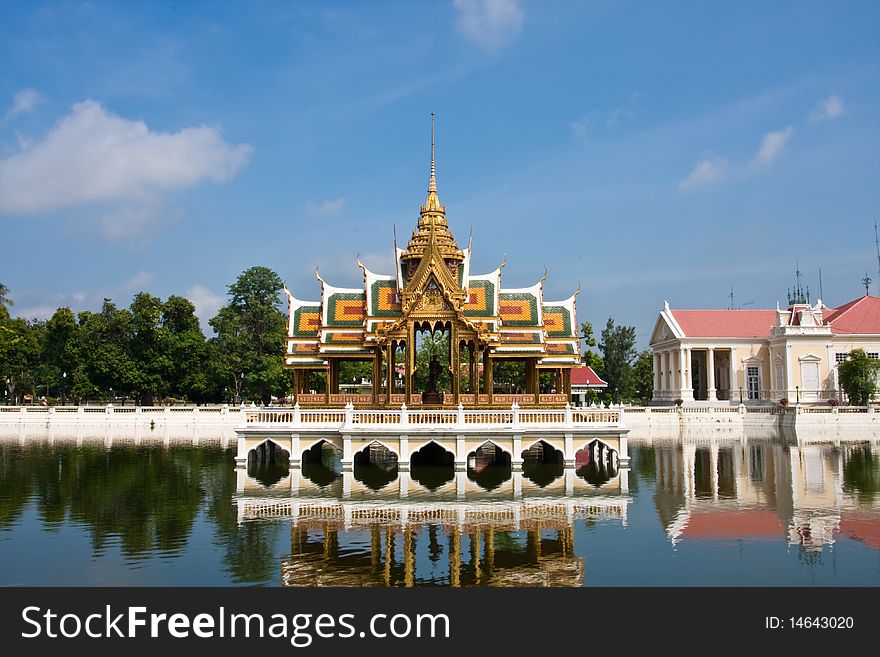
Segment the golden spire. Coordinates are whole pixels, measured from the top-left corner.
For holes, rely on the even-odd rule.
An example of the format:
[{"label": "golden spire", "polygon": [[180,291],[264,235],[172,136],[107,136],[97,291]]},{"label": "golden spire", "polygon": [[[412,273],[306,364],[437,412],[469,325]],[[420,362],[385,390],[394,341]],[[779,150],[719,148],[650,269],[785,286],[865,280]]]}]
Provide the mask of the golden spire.
[{"label": "golden spire", "polygon": [[436,113],[432,111],[431,116],[432,121],[431,130],[431,164],[428,194],[425,204],[421,208],[421,217],[430,216],[441,218],[445,216],[445,207],[441,204],[437,193],[435,161],[435,134],[434,125]]},{"label": "golden spire", "polygon": [[436,193],[435,157],[435,112],[431,111],[431,118],[432,122],[431,129],[431,163],[429,187],[428,191]]}]

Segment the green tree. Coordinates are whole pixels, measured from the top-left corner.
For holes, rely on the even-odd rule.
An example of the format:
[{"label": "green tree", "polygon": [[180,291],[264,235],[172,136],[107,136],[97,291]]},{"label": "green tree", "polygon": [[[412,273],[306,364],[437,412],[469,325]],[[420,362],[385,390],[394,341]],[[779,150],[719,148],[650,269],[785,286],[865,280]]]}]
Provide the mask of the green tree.
[{"label": "green tree", "polygon": [[13,301],[9,296],[9,288],[0,282],[0,321],[9,318],[9,307],[13,305]]},{"label": "green tree", "polygon": [[[230,300],[209,322],[216,334],[214,341],[218,348],[216,353],[223,361],[215,364],[214,372],[233,389],[243,387],[243,393],[258,397],[265,406],[269,404],[273,395],[281,396],[290,388],[290,377],[284,376],[283,359],[286,331],[286,317],[280,309],[279,294],[282,289],[281,279],[273,270],[263,267],[252,267],[241,274],[236,281],[228,287]],[[240,374],[244,374],[243,383],[239,384]]]},{"label": "green tree", "polygon": [[131,328],[129,348],[133,365],[135,369],[133,385],[141,405],[151,406],[156,396],[168,391],[168,378],[172,365],[168,352],[166,333],[162,325],[163,304],[160,299],[144,292],[136,294],[130,307],[131,317]]},{"label": "green tree", "polygon": [[11,403],[23,402],[25,395],[35,393],[36,370],[40,361],[40,345],[45,323],[15,318],[0,321],[0,378],[4,385],[4,397]]},{"label": "green tree", "polygon": [[[597,352],[592,350],[597,344],[591,322],[583,322],[581,325],[581,337],[584,341],[585,346],[582,358],[584,363],[594,371],[599,377],[604,379],[604,362],[602,356]],[[586,394],[586,401],[591,404],[600,400],[601,393],[594,389],[589,389]]]},{"label": "green tree", "polygon": [[130,310],[117,308],[110,299],[105,298],[100,313],[91,313],[85,312],[80,314],[79,350],[83,357],[84,373],[88,382],[82,381],[77,390],[97,389],[101,394],[109,395],[112,388],[113,395],[131,396],[140,379],[136,364],[131,354],[132,330],[132,315]]},{"label": "green tree", "polygon": [[849,353],[847,359],[838,366],[839,378],[840,385],[846,394],[851,404],[862,406],[867,406],[877,390],[877,376],[880,371],[880,361],[868,357],[863,349],[855,349]]},{"label": "green tree", "polygon": [[187,299],[179,296],[171,295],[162,307],[162,331],[165,354],[169,364],[166,379],[170,394],[200,403],[206,401],[211,397],[222,399],[223,390],[213,390],[207,361],[208,355],[207,343],[195,313],[195,306]]},{"label": "green tree", "polygon": [[43,363],[54,371],[59,386],[58,397],[66,398],[73,380],[73,373],[79,363],[80,359],[77,338],[79,328],[75,316],[69,307],[62,307],[57,309],[46,325],[45,332],[43,338],[41,359]]},{"label": "green tree", "polygon": [[649,348],[638,353],[633,369],[633,392],[636,399],[642,403],[647,403],[651,398],[653,394],[653,382],[654,378],[653,365],[653,353]]},{"label": "green tree", "polygon": [[603,377],[608,383],[607,394],[613,402],[618,402],[631,397],[633,386],[633,364],[636,358],[635,339],[635,328],[630,326],[615,326],[613,319],[609,318],[606,325],[601,334],[601,339],[598,345],[602,353],[604,362]]},{"label": "green tree", "polygon": [[413,386],[416,393],[426,390],[428,386],[430,361],[435,356],[442,367],[437,378],[437,390],[443,392],[451,391],[449,364],[449,333],[444,331],[437,331],[433,333],[427,332],[421,334],[416,352],[416,368],[413,379]]}]

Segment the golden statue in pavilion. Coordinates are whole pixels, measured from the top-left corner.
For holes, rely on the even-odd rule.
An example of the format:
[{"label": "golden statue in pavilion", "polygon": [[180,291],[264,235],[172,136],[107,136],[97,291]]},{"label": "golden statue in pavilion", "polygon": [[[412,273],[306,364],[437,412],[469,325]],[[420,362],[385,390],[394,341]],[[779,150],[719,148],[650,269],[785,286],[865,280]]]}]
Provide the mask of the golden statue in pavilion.
[{"label": "golden statue in pavilion", "polygon": [[[570,400],[571,369],[581,364],[575,302],[579,290],[565,301],[545,302],[542,294],[545,275],[531,288],[501,289],[501,272],[507,260],[490,274],[470,274],[472,243],[461,250],[448,226],[445,208],[440,202],[436,185],[433,116],[432,112],[431,165],[427,199],[421,207],[419,221],[405,250],[394,244],[396,271],[394,275],[373,274],[357,259],[364,275],[364,288],[350,289],[331,286],[316,272],[321,285],[321,302],[298,301],[289,291],[289,320],[285,366],[293,370],[295,398],[302,405],[340,406],[349,403],[361,406],[477,405],[484,406],[517,404],[560,407]],[[423,331],[448,334],[450,393],[415,389],[416,335]],[[339,365],[348,360],[369,361],[372,365],[372,392],[368,394],[340,394]],[[517,362],[524,371],[524,391],[496,391],[492,371],[498,362]],[[308,374],[322,371],[325,382],[323,395],[310,392]],[[541,391],[540,375],[548,372],[557,392]],[[430,379],[437,382],[436,370]]]}]

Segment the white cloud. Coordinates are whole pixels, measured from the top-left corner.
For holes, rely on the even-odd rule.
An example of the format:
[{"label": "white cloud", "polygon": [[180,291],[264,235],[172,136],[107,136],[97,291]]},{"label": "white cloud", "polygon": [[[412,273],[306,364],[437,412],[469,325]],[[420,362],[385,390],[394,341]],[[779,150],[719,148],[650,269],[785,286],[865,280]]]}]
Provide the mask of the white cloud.
[{"label": "white cloud", "polygon": [[615,108],[605,111],[595,110],[584,115],[581,119],[571,122],[569,126],[577,140],[582,140],[586,139],[589,133],[594,130],[604,128],[608,129],[613,127],[620,123],[622,119],[631,118],[633,114],[632,110],[628,110],[620,108]]},{"label": "white cloud", "polygon": [[0,215],[41,213],[89,203],[154,203],[164,192],[193,186],[205,180],[221,182],[231,179],[245,165],[252,150],[250,145],[232,145],[225,142],[218,128],[203,126],[186,128],[174,133],[153,132],[143,121],[126,119],[111,113],[95,101],[87,100],[73,106],[71,113],[60,121],[45,137],[0,162]]},{"label": "white cloud", "polygon": [[758,152],[752,160],[749,166],[752,169],[760,169],[769,167],[783,150],[793,133],[793,127],[789,126],[782,130],[768,133],[764,137],[760,148]]},{"label": "white cloud", "polygon": [[151,273],[143,271],[140,271],[123,283],[123,291],[135,291],[139,292],[142,291],[144,286],[151,282],[153,277]]},{"label": "white cloud", "polygon": [[192,302],[195,307],[195,313],[202,325],[203,330],[208,329],[208,321],[216,315],[220,308],[224,305],[225,297],[221,295],[215,294],[206,286],[199,284],[195,284],[186,291],[185,297]]},{"label": "white cloud", "polygon": [[727,165],[724,159],[713,156],[708,156],[699,160],[695,167],[687,177],[678,183],[678,187],[679,191],[696,189],[716,182],[723,178],[727,170]]},{"label": "white cloud", "polygon": [[37,91],[33,89],[25,89],[16,93],[13,98],[13,105],[6,113],[4,117],[4,121],[9,120],[18,115],[30,112],[43,100],[43,96]]},{"label": "white cloud", "polygon": [[316,218],[330,218],[339,216],[343,212],[346,202],[345,198],[340,197],[335,199],[330,199],[322,201],[309,200],[304,207],[304,211],[309,217]]},{"label": "white cloud", "polygon": [[15,316],[23,319],[30,320],[34,319],[41,320],[46,320],[50,319],[57,309],[57,307],[48,305],[38,305],[24,308],[17,308],[13,311]]},{"label": "white cloud", "polygon": [[456,25],[460,33],[467,39],[478,46],[491,50],[496,49],[514,40],[523,28],[524,13],[516,0],[454,0],[453,4],[458,14]]},{"label": "white cloud", "polygon": [[845,110],[843,101],[838,95],[832,95],[819,101],[816,106],[809,114],[809,119],[814,122],[826,120],[832,120],[837,118],[844,114]]},{"label": "white cloud", "polygon": [[76,292],[71,295],[71,297],[76,303],[80,304],[85,301],[88,295],[84,292]]},{"label": "white cloud", "polygon": [[362,254],[358,256],[362,263],[371,271],[378,274],[391,275],[395,275],[395,263],[391,248],[386,252],[373,252]]}]

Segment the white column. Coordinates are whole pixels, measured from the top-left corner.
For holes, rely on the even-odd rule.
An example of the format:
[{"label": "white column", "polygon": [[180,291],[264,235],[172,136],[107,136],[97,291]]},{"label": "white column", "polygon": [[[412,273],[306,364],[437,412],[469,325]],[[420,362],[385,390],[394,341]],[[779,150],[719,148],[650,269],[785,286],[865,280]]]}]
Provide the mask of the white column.
[{"label": "white column", "polygon": [[652,398],[655,400],[659,398],[660,384],[660,378],[661,360],[659,352],[653,352],[653,373],[654,375],[653,392]]},{"label": "white column", "polygon": [[790,393],[793,389],[791,378],[791,344],[785,344],[785,385],[786,387],[784,395],[789,401],[793,401],[790,397]]},{"label": "white column", "polygon": [[664,396],[665,400],[670,398],[669,392],[671,388],[670,375],[671,368],[670,363],[670,353],[668,350],[663,352],[662,356],[663,366],[663,370],[662,379]]},{"label": "white column", "polygon": [[717,401],[714,360],[714,348],[710,346],[707,350],[707,399],[710,401]]},{"label": "white column", "polygon": [[685,353],[686,351],[684,347],[680,347],[678,352],[679,364],[678,370],[679,374],[678,397],[684,399],[689,398],[686,394],[687,380],[687,369],[685,359]]},{"label": "white column", "polygon": [[713,499],[718,500],[719,482],[719,473],[718,466],[719,468],[718,455],[719,449],[717,443],[713,442],[710,447],[710,457],[711,479],[713,494]]},{"label": "white column", "polygon": [[730,389],[730,400],[739,399],[738,394],[739,394],[737,382],[737,367],[736,348],[731,346],[730,355],[729,371],[730,381],[729,387]]},{"label": "white column", "polygon": [[522,442],[521,435],[514,435],[512,438],[512,445],[511,468],[513,472],[521,472],[523,463],[522,452]]},{"label": "white column", "polygon": [[353,469],[353,464],[352,439],[351,435],[343,435],[343,453],[341,461],[342,469],[345,472],[351,472]]}]

